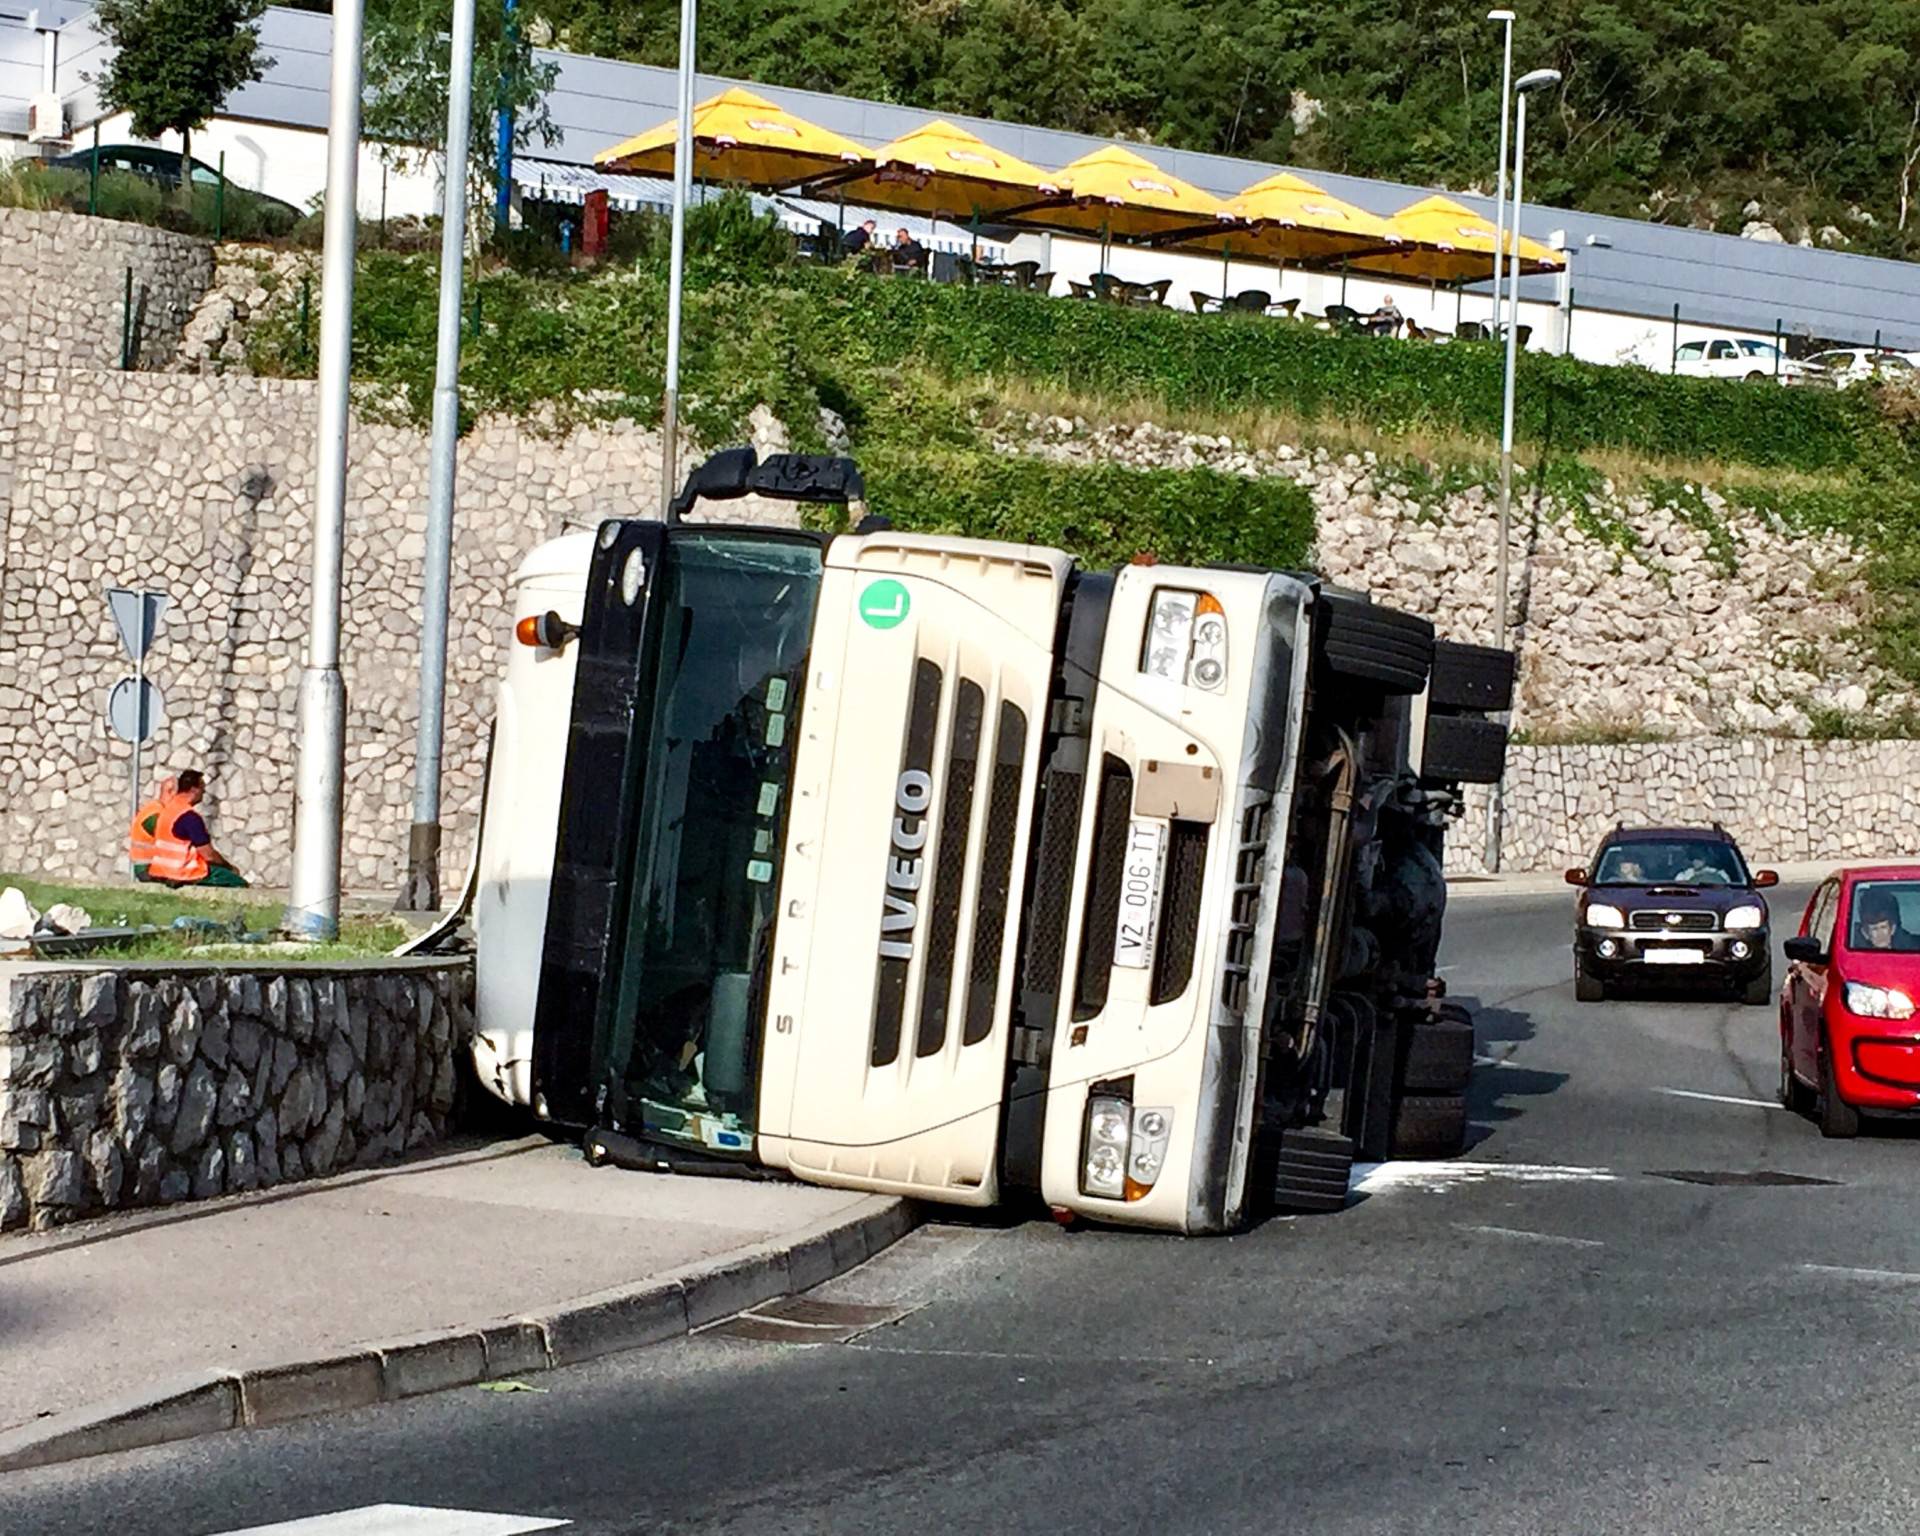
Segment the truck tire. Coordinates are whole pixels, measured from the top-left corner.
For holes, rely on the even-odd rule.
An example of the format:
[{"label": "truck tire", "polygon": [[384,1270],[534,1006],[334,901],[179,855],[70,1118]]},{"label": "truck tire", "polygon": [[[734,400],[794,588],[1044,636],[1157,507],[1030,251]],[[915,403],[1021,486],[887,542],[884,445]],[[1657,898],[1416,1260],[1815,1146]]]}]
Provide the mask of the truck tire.
[{"label": "truck tire", "polygon": [[1459,783],[1494,784],[1503,777],[1508,736],[1507,728],[1498,721],[1466,716],[1431,715],[1427,721],[1420,775],[1425,779]]},{"label": "truck tire", "polygon": [[1436,641],[1428,694],[1428,708],[1496,714],[1511,709],[1515,679],[1515,656],[1510,650],[1448,641]]},{"label": "truck tire", "polygon": [[1402,1086],[1405,1093],[1417,1095],[1458,1095],[1464,1093],[1471,1076],[1474,1050],[1473,1026],[1447,1017],[1417,1024],[1412,1031]]},{"label": "truck tire", "polygon": [[1274,1206],[1282,1212],[1327,1212],[1341,1209],[1346,1204],[1354,1149],[1352,1140],[1327,1129],[1292,1129],[1283,1134],[1274,1180]]},{"label": "truck tire", "polygon": [[1445,1158],[1457,1155],[1464,1147],[1467,1124],[1465,1100],[1461,1094],[1409,1095],[1401,1099],[1395,1118],[1392,1139],[1393,1156],[1408,1158]]},{"label": "truck tire", "polygon": [[1414,695],[1426,688],[1435,649],[1431,622],[1351,595],[1323,592],[1318,599],[1327,611],[1321,653],[1325,666],[1334,676],[1347,681],[1371,685],[1393,695]]}]

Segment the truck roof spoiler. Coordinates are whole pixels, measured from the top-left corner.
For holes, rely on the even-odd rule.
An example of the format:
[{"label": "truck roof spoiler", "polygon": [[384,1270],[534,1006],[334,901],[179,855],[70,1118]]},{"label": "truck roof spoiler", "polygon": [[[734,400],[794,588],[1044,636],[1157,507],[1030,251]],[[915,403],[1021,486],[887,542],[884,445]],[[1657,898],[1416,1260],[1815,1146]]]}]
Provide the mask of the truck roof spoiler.
[{"label": "truck roof spoiler", "polygon": [[720,450],[693,470],[668,507],[668,523],[679,523],[698,500],[729,500],[751,495],[792,502],[847,505],[852,510],[865,504],[864,481],[852,459],[832,456],[778,453],[761,460],[752,446]]}]

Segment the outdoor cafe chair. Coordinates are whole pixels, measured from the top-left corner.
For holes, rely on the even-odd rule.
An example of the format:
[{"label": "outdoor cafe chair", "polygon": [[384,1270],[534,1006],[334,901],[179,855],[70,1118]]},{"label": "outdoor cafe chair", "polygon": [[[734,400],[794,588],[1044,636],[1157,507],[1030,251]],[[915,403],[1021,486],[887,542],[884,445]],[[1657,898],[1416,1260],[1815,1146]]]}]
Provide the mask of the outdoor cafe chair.
[{"label": "outdoor cafe chair", "polygon": [[1051,271],[1035,272],[1028,284],[1029,291],[1041,294],[1049,294],[1055,274]]},{"label": "outdoor cafe chair", "polygon": [[1295,318],[1300,302],[1300,298],[1296,297],[1277,301],[1270,306],[1271,311],[1289,319]]},{"label": "outdoor cafe chair", "polygon": [[1348,332],[1355,332],[1361,329],[1361,318],[1359,312],[1351,307],[1343,304],[1332,304],[1327,306],[1322,317],[1332,330]]},{"label": "outdoor cafe chair", "polygon": [[1165,297],[1171,285],[1170,278],[1147,283],[1117,282],[1117,296],[1121,302],[1132,307],[1164,307]]},{"label": "outdoor cafe chair", "polygon": [[1265,314],[1272,305],[1272,295],[1266,291],[1249,289],[1234,294],[1227,306],[1238,311]]},{"label": "outdoor cafe chair", "polygon": [[1489,328],[1483,321],[1462,321],[1456,329],[1455,339],[1462,341],[1482,341],[1491,339]]}]

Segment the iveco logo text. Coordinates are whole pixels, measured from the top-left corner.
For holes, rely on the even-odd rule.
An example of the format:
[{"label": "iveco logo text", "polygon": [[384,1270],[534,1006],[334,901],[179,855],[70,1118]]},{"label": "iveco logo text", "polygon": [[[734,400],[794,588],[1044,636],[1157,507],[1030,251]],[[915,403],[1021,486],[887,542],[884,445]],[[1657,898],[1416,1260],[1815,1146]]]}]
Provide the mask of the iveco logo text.
[{"label": "iveco logo text", "polygon": [[912,942],[917,913],[916,896],[921,884],[923,859],[919,856],[927,840],[926,812],[931,800],[930,774],[917,768],[902,771],[896,787],[896,812],[892,832],[892,847],[887,860],[886,885],[878,951],[881,959],[906,961],[912,958]]}]

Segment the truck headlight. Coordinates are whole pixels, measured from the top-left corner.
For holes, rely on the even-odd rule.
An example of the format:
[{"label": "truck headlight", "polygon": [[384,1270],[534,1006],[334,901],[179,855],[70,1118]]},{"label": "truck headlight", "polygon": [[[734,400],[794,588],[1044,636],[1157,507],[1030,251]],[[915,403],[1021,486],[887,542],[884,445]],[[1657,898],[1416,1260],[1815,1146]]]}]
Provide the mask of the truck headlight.
[{"label": "truck headlight", "polygon": [[1100,1095],[1089,1098],[1085,1127],[1083,1168],[1081,1186],[1083,1194],[1118,1200],[1124,1198],[1133,1116],[1128,1101],[1116,1096]]},{"label": "truck headlight", "polygon": [[1913,1018],[1916,1004],[1907,993],[1899,989],[1876,987],[1857,982],[1848,982],[1845,987],[1844,1000],[1847,1010],[1860,1017],[1902,1020]]},{"label": "truck headlight", "polygon": [[1593,903],[1586,908],[1585,921],[1588,927],[1611,929],[1622,929],[1625,925],[1624,914],[1619,907],[1607,904]]},{"label": "truck headlight", "polygon": [[1126,1198],[1130,1200],[1141,1198],[1152,1188],[1165,1165],[1173,1118],[1171,1108],[1137,1108],[1133,1114],[1130,1152],[1127,1165]]},{"label": "truck headlight", "polygon": [[1178,681],[1211,692],[1224,692],[1228,669],[1227,628],[1223,606],[1213,594],[1177,589],[1159,589],[1155,592],[1141,663],[1142,673],[1168,681]]},{"label": "truck headlight", "polygon": [[1767,918],[1766,909],[1757,905],[1745,905],[1730,910],[1726,915],[1724,922],[1725,928],[1730,931],[1744,931],[1758,929],[1765,925]]}]

